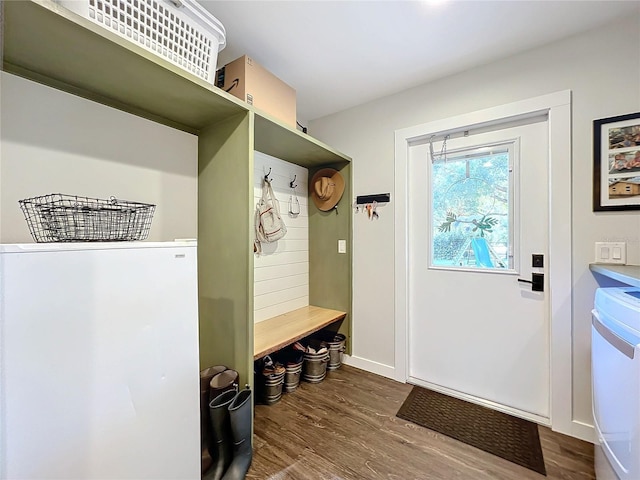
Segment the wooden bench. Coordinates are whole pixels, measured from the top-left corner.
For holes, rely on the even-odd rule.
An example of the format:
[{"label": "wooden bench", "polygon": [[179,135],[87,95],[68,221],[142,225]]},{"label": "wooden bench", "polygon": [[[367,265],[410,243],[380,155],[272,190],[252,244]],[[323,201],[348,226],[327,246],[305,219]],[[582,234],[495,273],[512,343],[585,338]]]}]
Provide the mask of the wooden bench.
[{"label": "wooden bench", "polygon": [[279,350],[333,323],[345,318],[346,312],[328,309],[315,306],[308,306],[265,320],[254,325],[254,360]]}]

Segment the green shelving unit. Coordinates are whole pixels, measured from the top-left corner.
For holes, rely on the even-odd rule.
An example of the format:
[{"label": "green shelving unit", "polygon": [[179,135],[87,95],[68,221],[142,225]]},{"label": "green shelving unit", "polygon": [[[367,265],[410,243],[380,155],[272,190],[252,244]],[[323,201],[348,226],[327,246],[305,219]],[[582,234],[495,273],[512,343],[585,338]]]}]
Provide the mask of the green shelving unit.
[{"label": "green shelving unit", "polygon": [[[3,14],[2,62],[4,71],[199,136],[198,228],[200,336],[201,367],[223,362],[239,371],[242,383],[253,385],[253,215],[254,207],[252,182],[254,150],[309,168],[311,176],[320,167],[330,166],[341,171],[346,183],[344,195],[338,206],[341,213],[312,211],[310,215],[310,299],[312,304],[348,312],[340,330],[350,338],[351,294],[351,167],[349,158],[315,139],[283,124],[262,112],[134,44],[49,0],[2,2]],[[347,254],[337,254],[337,238],[347,240]]]}]

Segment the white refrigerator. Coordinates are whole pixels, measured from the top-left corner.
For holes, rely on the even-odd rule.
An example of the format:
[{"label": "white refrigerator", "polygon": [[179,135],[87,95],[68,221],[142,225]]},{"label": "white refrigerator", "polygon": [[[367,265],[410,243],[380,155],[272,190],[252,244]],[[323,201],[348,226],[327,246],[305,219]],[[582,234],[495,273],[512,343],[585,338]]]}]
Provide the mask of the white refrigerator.
[{"label": "white refrigerator", "polygon": [[0,479],[110,479],[200,479],[199,369],[196,242],[124,242],[118,243],[25,244],[0,245]]}]

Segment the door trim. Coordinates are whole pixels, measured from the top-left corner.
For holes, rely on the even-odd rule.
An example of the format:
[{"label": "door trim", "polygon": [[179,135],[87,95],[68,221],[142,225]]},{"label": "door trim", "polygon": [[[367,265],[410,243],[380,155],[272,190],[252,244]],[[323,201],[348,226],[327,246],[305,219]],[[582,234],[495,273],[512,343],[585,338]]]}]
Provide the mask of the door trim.
[{"label": "door trim", "polygon": [[584,424],[573,421],[572,390],[572,305],[571,284],[572,280],[571,233],[571,90],[566,90],[427,123],[395,131],[395,285],[395,379],[405,383],[408,378],[408,219],[408,191],[407,184],[409,149],[412,143],[426,140],[432,135],[452,131],[461,131],[503,123],[507,119],[516,120],[544,114],[548,114],[549,138],[549,259],[547,271],[549,276],[550,366],[550,422],[553,430],[589,441],[593,439],[593,429],[585,428]]}]

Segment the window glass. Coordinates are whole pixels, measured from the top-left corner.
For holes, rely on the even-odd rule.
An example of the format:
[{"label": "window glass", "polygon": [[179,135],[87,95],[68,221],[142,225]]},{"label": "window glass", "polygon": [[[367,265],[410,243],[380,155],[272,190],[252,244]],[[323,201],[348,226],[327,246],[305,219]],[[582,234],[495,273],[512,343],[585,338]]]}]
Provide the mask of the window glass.
[{"label": "window glass", "polygon": [[506,270],[512,268],[513,249],[512,190],[512,148],[508,145],[493,146],[458,150],[441,156],[431,165],[431,187],[432,266],[439,267]]}]

